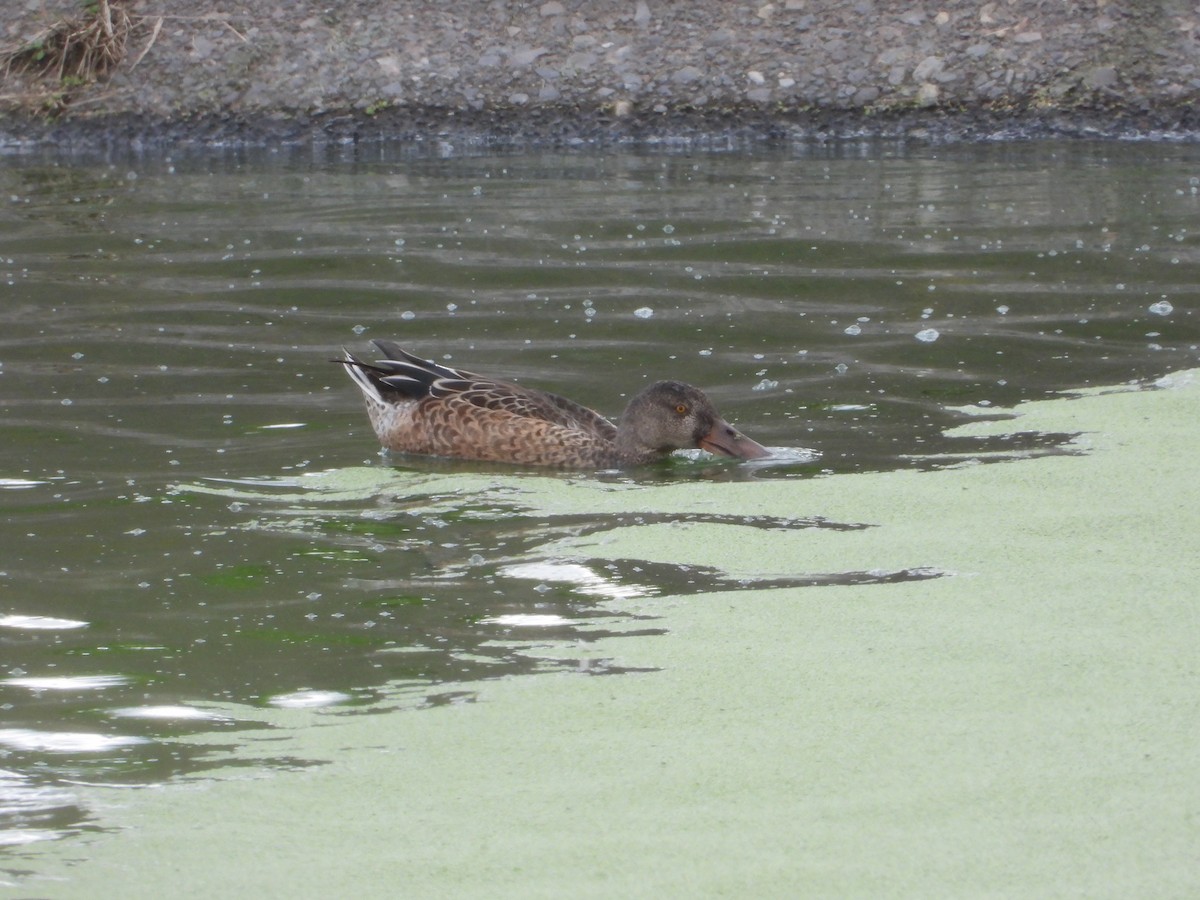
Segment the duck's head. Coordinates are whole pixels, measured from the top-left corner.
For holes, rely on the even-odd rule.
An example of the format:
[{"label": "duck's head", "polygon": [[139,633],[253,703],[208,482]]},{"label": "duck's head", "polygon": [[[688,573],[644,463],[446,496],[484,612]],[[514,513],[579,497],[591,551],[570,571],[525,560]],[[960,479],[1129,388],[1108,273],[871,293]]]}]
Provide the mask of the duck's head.
[{"label": "duck's head", "polygon": [[648,387],[631,399],[619,423],[617,445],[623,453],[640,458],[660,456],[677,449],[699,448],[717,455],[747,459],[755,459],[770,456],[768,449],[740,433],[719,415],[708,397],[698,389],[682,382],[660,381]]}]

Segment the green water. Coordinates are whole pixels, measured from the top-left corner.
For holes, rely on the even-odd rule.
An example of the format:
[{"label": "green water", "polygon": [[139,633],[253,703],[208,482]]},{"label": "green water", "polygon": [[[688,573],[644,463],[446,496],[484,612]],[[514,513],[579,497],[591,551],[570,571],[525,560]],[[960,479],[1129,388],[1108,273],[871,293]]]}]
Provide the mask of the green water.
[{"label": "green water", "polygon": [[[1146,784],[1175,785],[1173,764],[1119,786],[1097,756],[1094,783],[1034,788],[1070,771],[1052,735],[1062,706],[1027,699],[1055,682],[1052,656],[1033,653],[1030,682],[1011,692],[1031,640],[1053,644],[1089,624],[1062,662],[1095,673],[1081,697],[1099,712],[1067,720],[1078,741],[1116,742],[1116,757],[1134,759],[1128,695],[1111,687],[1125,672],[1164,700],[1142,736],[1178,756],[1189,721],[1181,678],[1150,664],[1197,630],[1187,580],[1171,582],[1165,607],[1123,606],[1160,530],[1194,521],[1194,506],[1128,510],[1099,487],[1167,471],[1179,457],[1106,457],[1081,430],[1139,447],[1189,415],[1187,404],[1157,413],[1140,444],[1137,409],[1098,404],[1084,424],[1065,416],[953,430],[1065,390],[1148,381],[1196,365],[1200,152],[1188,147],[1062,144],[909,150],[862,144],[789,155],[429,156],[393,149],[115,160],[15,157],[0,161],[0,506],[0,842],[10,845],[1,868],[17,894],[83,895],[149,853],[178,852],[197,896],[216,896],[259,866],[264,890],[303,895],[288,852],[213,874],[204,847],[277,845],[286,816],[255,818],[246,809],[307,802],[364,849],[343,883],[383,897],[390,883],[365,860],[371,834],[385,839],[421,890],[565,891],[561,866],[539,867],[532,847],[573,836],[574,890],[595,894],[655,867],[659,892],[809,886],[823,891],[973,894],[969,865],[936,865],[928,841],[973,834],[992,892],[1097,861],[1078,848],[1104,836],[1132,857],[1111,883],[1153,893],[1153,870],[1192,887],[1174,849],[1195,833],[1195,813],[1132,802]],[[376,337],[397,339],[420,354],[560,392],[614,415],[644,382],[668,376],[702,385],[729,419],[779,455],[749,466],[686,457],[645,471],[588,475],[379,456],[356,390],[329,358]],[[864,766],[853,736],[870,734],[872,789],[898,791],[945,716],[961,718],[970,738],[923,754],[931,770],[908,785],[912,803],[836,785]],[[1020,731],[1003,803],[969,763],[971,749],[997,745]],[[542,775],[505,760],[466,805],[454,778],[492,765],[509,743]],[[1120,807],[1167,848],[1156,862],[1122,834]],[[995,832],[961,830],[971,803],[999,815]],[[1083,587],[1129,569],[1130,587],[1099,600]],[[772,841],[787,814],[808,822],[804,840]],[[1054,848],[1019,870],[1027,832]],[[489,838],[464,817],[512,818]],[[667,766],[669,792],[632,801]],[[311,856],[332,839],[317,828],[298,844]],[[377,770],[362,761],[383,746],[397,768]],[[834,768],[797,783],[816,755]],[[416,820],[375,792],[419,807]],[[781,721],[781,691],[801,705]],[[661,827],[645,858],[631,849]],[[194,836],[170,816],[180,803]],[[1125,509],[1120,532],[1100,527]],[[1139,497],[1170,498],[1153,483]]]}]

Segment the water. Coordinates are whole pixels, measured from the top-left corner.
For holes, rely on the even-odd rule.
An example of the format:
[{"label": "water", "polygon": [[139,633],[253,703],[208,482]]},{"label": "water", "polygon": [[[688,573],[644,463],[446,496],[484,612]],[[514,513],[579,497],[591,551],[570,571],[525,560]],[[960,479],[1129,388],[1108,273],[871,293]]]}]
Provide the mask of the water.
[{"label": "water", "polygon": [[[546,550],[557,539],[648,520],[632,513],[549,513],[523,496],[544,480],[605,491],[718,479],[807,479],[1064,453],[1067,434],[945,438],[947,426],[1058,391],[1148,379],[1196,364],[1200,151],[1184,146],[1048,144],[934,149],[859,145],[755,156],[662,154],[434,157],[388,148],[106,160],[13,156],[0,164],[0,398],[4,438],[0,448],[0,841],[14,844],[69,837],[104,824],[70,792],[71,784],[148,785],[217,767],[303,768],[305,758],[239,758],[240,733],[267,728],[272,708],[381,712],[468,701],[478,679],[561,671],[614,677],[629,669],[587,649],[598,637],[661,632],[657,618],[622,609],[620,599],[738,589],[738,580],[667,563],[564,564]],[[705,387],[725,416],[780,457],[743,466],[693,456],[628,474],[528,473],[499,466],[380,458],[356,390],[330,358],[375,338],[395,338],[422,355],[557,391],[613,415],[645,382],[669,376]],[[726,517],[762,529],[862,527],[802,515],[785,520],[740,513]],[[834,572],[831,581],[938,577],[935,571]]]}]

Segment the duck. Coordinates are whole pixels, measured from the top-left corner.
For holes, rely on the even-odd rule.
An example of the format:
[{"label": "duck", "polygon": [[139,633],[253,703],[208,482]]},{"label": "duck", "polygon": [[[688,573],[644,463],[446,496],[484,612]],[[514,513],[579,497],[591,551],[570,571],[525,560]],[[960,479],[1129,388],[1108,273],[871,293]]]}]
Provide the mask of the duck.
[{"label": "duck", "polygon": [[581,404],[552,393],[446,366],[406,351],[392,340],[373,340],[374,346],[384,357],[369,363],[347,351],[336,362],[343,365],[364,396],[369,419],[384,450],[398,453],[565,468],[611,469],[643,465],[665,458],[676,450],[697,448],[722,457],[752,460],[770,456],[770,451],[729,424],[700,389],[679,381],[657,381],[632,397],[617,424]]}]

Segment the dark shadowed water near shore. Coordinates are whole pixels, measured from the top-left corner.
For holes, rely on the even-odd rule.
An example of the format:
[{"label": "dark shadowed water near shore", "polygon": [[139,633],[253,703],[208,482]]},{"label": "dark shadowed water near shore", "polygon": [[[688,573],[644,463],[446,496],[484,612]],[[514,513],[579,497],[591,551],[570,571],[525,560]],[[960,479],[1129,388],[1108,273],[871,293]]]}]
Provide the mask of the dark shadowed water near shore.
[{"label": "dark shadowed water near shore", "polygon": [[[710,480],[835,478],[848,473],[945,467],[1072,451],[1066,433],[949,439],[946,427],[1060,391],[1146,380],[1196,365],[1200,340],[1200,149],[1185,146],[1056,144],[910,149],[860,144],[775,155],[494,155],[414,154],[391,147],[103,160],[21,156],[0,160],[0,770],[0,843],[24,844],[104,826],[71,792],[74,784],[146,785],[219,766],[296,767],[307,759],[239,758],[239,733],[269,727],[267,710],[311,707],[368,713],[468,701],[478,679],[561,670],[619,677],[625,668],[585,651],[595,637],[661,631],[658,619],[621,612],[620,599],[735,589],[743,582],[669,563],[560,563],[542,549],[561,538],[647,520],[644,515],[548,515],[521,503],[527,469],[379,456],[355,387],[330,360],[344,346],[367,353],[370,338],[394,338],[423,356],[563,393],[613,416],[648,380],[677,377],[705,388],[728,419],[778,452],[775,459],[747,465],[687,456],[639,472],[538,474],[613,490]],[[861,523],[713,511],[761,529],[866,527]],[[831,582],[936,577],[934,571],[834,572]]]}]

